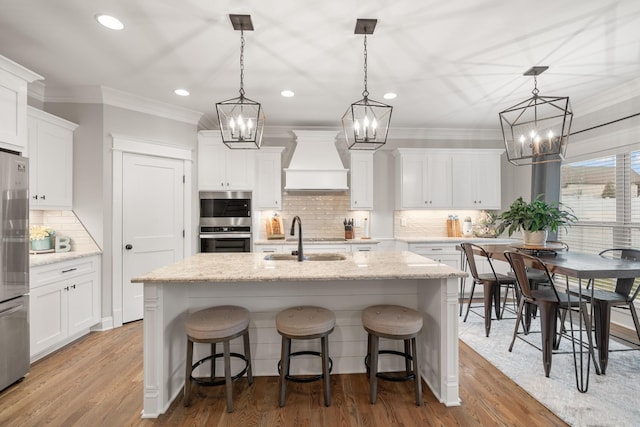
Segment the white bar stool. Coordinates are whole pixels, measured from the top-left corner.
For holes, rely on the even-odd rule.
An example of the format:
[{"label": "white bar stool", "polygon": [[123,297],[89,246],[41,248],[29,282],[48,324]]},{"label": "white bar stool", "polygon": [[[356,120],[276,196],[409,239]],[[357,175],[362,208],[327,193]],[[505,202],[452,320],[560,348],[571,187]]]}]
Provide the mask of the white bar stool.
[{"label": "white bar stool", "polygon": [[[375,405],[377,398],[377,379],[396,381],[414,380],[416,405],[421,407],[422,401],[422,392],[417,337],[423,326],[422,316],[415,310],[406,307],[395,305],[377,305],[366,308],[362,313],[362,324],[368,335],[368,353],[365,359],[365,363],[370,381],[370,402]],[[406,376],[393,376],[383,372],[378,372],[378,354],[391,354],[405,357]],[[380,337],[384,338],[404,341],[404,353],[391,350],[379,350],[379,341]]]},{"label": "white bar stool", "polygon": [[[303,382],[309,382],[323,379],[324,401],[326,407],[330,406],[330,375],[332,364],[329,354],[328,336],[333,330],[335,326],[335,314],[331,311],[322,307],[310,306],[297,306],[283,310],[276,315],[276,327],[282,338],[281,358],[278,367],[280,374],[280,397],[279,404],[281,408],[285,405],[286,393],[286,381]],[[315,376],[298,376],[290,375],[290,358],[298,355],[314,355],[322,358],[322,374]],[[306,340],[320,338],[321,342],[321,352],[307,351],[291,352],[291,339]]]},{"label": "white bar stool", "polygon": [[[186,369],[183,404],[188,407],[191,402],[191,390],[193,382],[205,386],[215,386],[225,384],[226,388],[227,412],[233,412],[232,389],[232,382],[241,377],[246,373],[250,386],[253,382],[249,336],[249,312],[245,308],[227,305],[212,307],[195,312],[189,315],[185,323],[185,328],[187,335],[187,348]],[[194,342],[211,344],[211,354],[193,364],[193,348]],[[211,362],[211,370],[210,377],[192,377],[193,370],[207,361]],[[230,340],[243,335],[244,347],[244,355],[230,352]],[[231,376],[231,357],[239,358],[245,362],[244,368],[237,374]],[[215,360],[220,357],[224,357],[224,379],[215,377]],[[216,343],[223,343],[223,353],[216,353]]]}]

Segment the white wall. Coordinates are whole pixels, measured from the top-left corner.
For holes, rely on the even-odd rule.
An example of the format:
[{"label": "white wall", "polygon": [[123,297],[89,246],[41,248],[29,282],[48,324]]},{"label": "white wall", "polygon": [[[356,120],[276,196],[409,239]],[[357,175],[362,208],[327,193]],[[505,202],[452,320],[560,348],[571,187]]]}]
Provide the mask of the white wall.
[{"label": "white wall", "polygon": [[[74,211],[103,251],[102,274],[102,318],[110,317],[113,311],[112,302],[112,244],[112,134],[118,134],[195,150],[197,145],[197,125],[103,104],[73,103],[45,103],[45,111],[79,124],[74,134]],[[197,200],[195,188],[193,188],[192,200]],[[194,176],[192,176],[193,183],[197,172],[193,167]],[[197,224],[197,220],[192,217],[192,224]]]}]

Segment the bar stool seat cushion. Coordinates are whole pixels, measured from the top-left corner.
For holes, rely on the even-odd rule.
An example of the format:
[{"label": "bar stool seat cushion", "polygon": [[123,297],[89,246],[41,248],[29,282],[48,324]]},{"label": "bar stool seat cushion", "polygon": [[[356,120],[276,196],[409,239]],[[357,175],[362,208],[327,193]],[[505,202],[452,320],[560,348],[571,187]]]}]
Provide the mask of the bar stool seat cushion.
[{"label": "bar stool seat cushion", "polygon": [[189,315],[185,323],[185,328],[187,335],[197,340],[214,340],[233,336],[241,332],[247,328],[249,324],[249,311],[242,307],[228,305],[212,307],[195,312]]},{"label": "bar stool seat cushion", "polygon": [[395,305],[377,305],[366,308],[362,313],[362,322],[364,327],[369,330],[382,334],[404,336],[418,333],[422,329],[423,323],[422,316],[416,311],[406,307]]},{"label": "bar stool seat cushion", "polygon": [[335,325],[335,314],[331,311],[322,307],[312,306],[296,306],[284,310],[278,313],[276,317],[276,326],[278,331],[285,335],[293,337],[299,337],[310,336],[327,333],[333,329]]}]

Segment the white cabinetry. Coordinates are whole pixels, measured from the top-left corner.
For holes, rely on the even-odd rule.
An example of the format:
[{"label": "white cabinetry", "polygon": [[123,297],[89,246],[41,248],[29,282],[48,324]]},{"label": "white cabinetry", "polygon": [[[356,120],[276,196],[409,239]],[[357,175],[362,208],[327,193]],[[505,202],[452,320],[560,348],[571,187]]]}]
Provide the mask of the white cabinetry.
[{"label": "white cabinetry", "polygon": [[28,156],[30,160],[30,209],[53,209],[72,210],[73,176],[73,133],[78,125],[45,112],[28,106]]},{"label": "white cabinetry", "polygon": [[463,209],[501,209],[501,155],[504,150],[495,150],[485,149],[483,150],[458,150],[453,160],[453,207]]},{"label": "white cabinetry", "polygon": [[282,201],[282,175],[281,158],[284,147],[262,147],[256,154],[256,166],[255,189],[253,197],[254,209],[281,209]]},{"label": "white cabinetry", "polygon": [[396,209],[418,209],[433,208],[437,209],[451,207],[452,203],[451,176],[451,152],[440,150],[408,149],[399,149],[395,151],[396,159]]},{"label": "white cabinetry", "polygon": [[352,151],[350,154],[350,189],[351,209],[358,210],[373,210],[373,171],[374,169],[373,152],[358,152]]},{"label": "white cabinetry", "polygon": [[456,250],[455,244],[437,243],[439,244],[423,243],[409,243],[408,250],[436,261],[450,266],[457,269],[460,269],[461,252]]},{"label": "white cabinetry", "polygon": [[275,244],[273,245],[255,245],[255,247],[254,252],[269,253],[279,253],[284,252],[284,245],[279,245]]},{"label": "white cabinetry", "polygon": [[0,56],[0,148],[6,149],[19,152],[23,152],[27,143],[27,100],[28,84],[34,81],[43,79],[43,77],[30,71],[1,55]]},{"label": "white cabinetry", "polygon": [[466,209],[501,209],[501,153],[505,150],[495,149],[398,149],[394,152],[396,169],[396,209],[441,209],[445,208]]},{"label": "white cabinetry", "polygon": [[100,256],[93,256],[75,260],[33,267],[30,274],[30,348],[31,362],[36,360],[89,332],[90,328],[100,321]]},{"label": "white cabinetry", "polygon": [[241,149],[230,149],[224,144],[218,131],[199,131],[198,136],[198,186],[200,190],[220,191],[235,190],[253,190],[254,151]]},{"label": "white cabinetry", "polygon": [[365,252],[376,251],[377,249],[377,244],[361,244],[353,243],[349,246],[351,246],[351,251],[354,252]]}]

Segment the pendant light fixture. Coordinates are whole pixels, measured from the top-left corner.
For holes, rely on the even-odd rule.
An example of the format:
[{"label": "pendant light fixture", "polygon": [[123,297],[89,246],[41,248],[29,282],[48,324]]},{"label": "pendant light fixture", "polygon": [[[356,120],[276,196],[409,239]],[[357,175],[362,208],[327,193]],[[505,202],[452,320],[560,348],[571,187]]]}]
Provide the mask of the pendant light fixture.
[{"label": "pendant light fixture", "polygon": [[547,70],[548,66],[534,66],[522,75],[534,77],[534,88],[532,92],[532,97],[499,113],[505,146],[509,162],[517,166],[553,162],[561,162],[565,156],[573,115],[569,101],[569,97],[541,96],[537,87],[537,76]]},{"label": "pendant light fixture", "polygon": [[250,15],[239,15],[229,14],[233,29],[241,32],[240,61],[240,84],[239,97],[216,103],[218,119],[223,142],[231,149],[259,149],[261,144],[265,117],[260,103],[245,97],[244,86],[244,50],[245,44],[244,31],[254,31]]},{"label": "pendant light fixture", "polygon": [[389,105],[370,99],[367,84],[367,34],[373,34],[378,19],[357,19],[354,34],[364,34],[364,90],[362,94],[364,98],[350,105],[350,106],[341,119],[348,147],[351,150],[375,150],[384,145],[386,141],[393,107]]}]

